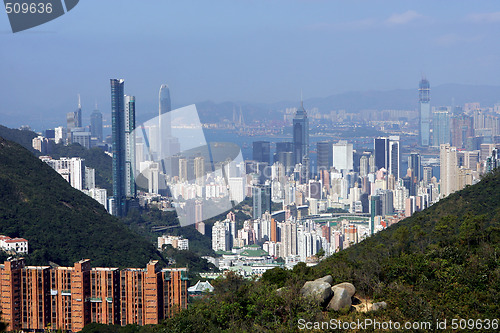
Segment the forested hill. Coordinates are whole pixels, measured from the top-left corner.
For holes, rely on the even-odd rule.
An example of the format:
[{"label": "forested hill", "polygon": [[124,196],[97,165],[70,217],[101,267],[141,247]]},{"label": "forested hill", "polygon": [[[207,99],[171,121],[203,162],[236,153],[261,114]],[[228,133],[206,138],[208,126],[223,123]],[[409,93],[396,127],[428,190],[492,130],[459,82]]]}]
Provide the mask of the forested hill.
[{"label": "forested hill", "polygon": [[32,147],[32,139],[38,136],[35,132],[29,130],[25,130],[13,129],[0,125],[0,137],[12,141],[16,142],[27,149],[33,152],[36,151]]},{"label": "forested hill", "polygon": [[31,253],[26,257],[29,264],[46,264],[51,261],[61,265],[70,265],[83,258],[91,258],[93,266],[143,267],[151,259],[162,259],[154,247],[140,236],[132,232],[116,218],[108,214],[102,205],[83,193],[75,189],[56,172],[24,148],[13,142],[0,138],[0,234],[28,239]]}]

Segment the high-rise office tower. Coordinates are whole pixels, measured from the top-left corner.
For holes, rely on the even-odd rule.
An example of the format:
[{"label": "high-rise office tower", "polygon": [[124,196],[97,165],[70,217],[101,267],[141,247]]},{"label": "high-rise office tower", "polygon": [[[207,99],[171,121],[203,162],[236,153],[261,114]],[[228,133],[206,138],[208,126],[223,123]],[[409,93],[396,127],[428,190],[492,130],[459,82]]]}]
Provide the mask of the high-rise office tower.
[{"label": "high-rise office tower", "polygon": [[333,154],[332,152],[333,157],[332,166],[339,171],[346,170],[353,170],[353,145],[344,140],[341,140],[337,143],[333,144]]},{"label": "high-rise office tower", "polygon": [[431,183],[432,175],[432,167],[428,166],[424,166],[426,167],[423,167],[423,177],[422,175],[423,182],[425,186],[429,185]]},{"label": "high-rise office tower", "polygon": [[449,112],[446,107],[442,107],[444,108],[440,108],[433,113],[433,146],[440,147],[441,144],[450,144],[450,119]]},{"label": "high-rise office tower", "polygon": [[91,115],[91,133],[92,137],[97,138],[98,142],[102,142],[103,138],[103,129],[102,118],[102,114],[97,108],[97,103],[95,107],[95,108]]},{"label": "high-rise office tower", "polygon": [[73,128],[78,128],[83,127],[82,120],[81,99],[79,94],[78,97],[78,105],[77,109],[73,112],[68,112],[67,115],[67,126],[68,130],[72,129]]},{"label": "high-rise office tower", "polygon": [[393,191],[389,190],[379,190],[377,194],[380,197],[381,211],[380,215],[384,216],[388,215],[392,215],[394,213],[393,196]]},{"label": "high-rise office tower", "polygon": [[377,170],[381,169],[382,168],[388,169],[389,162],[388,159],[389,143],[389,139],[386,137],[382,137],[378,138],[374,138],[374,147],[375,165]]},{"label": "high-rise office tower", "polygon": [[375,230],[375,217],[381,215],[382,211],[380,196],[376,195],[372,195],[370,198],[370,222],[369,229],[370,235],[373,235]]},{"label": "high-rise office tower", "polygon": [[253,219],[260,219],[266,211],[271,213],[271,186],[267,184],[263,185],[254,185],[252,188],[253,213]]},{"label": "high-rise office tower", "polygon": [[359,172],[361,177],[367,176],[370,171],[369,166],[369,156],[365,155],[362,155],[360,159],[360,163]]},{"label": "high-rise office tower", "polygon": [[421,157],[419,153],[413,152],[412,152],[408,158],[408,168],[412,170],[412,181],[416,183],[418,183],[421,179]]},{"label": "high-rise office tower", "polygon": [[328,170],[332,167],[333,159],[333,143],[331,142],[324,141],[322,142],[318,142],[317,145],[317,167],[319,171],[324,170]]},{"label": "high-rise office tower", "polygon": [[125,98],[125,115],[124,123],[125,143],[125,191],[126,197],[131,198],[136,196],[135,176],[136,170],[136,164],[135,151],[136,145],[134,132],[135,128],[135,97],[126,95]]},{"label": "high-rise office tower", "polygon": [[427,79],[423,78],[420,82],[419,87],[419,105],[420,127],[420,144],[425,147],[430,145],[430,118],[431,114],[430,105],[430,85]]},{"label": "high-rise office tower", "polygon": [[388,137],[374,138],[375,159],[375,163],[377,170],[383,168],[387,170],[389,174],[393,174],[396,180],[400,178],[400,159],[399,136],[390,136]]},{"label": "high-rise office tower", "polygon": [[82,113],[81,100],[80,95],[78,95],[78,107],[76,111],[75,110],[76,127],[83,127],[82,117]]},{"label": "high-rise office tower", "polygon": [[389,139],[390,140],[389,145],[389,166],[388,173],[394,175],[394,176],[396,180],[400,178],[400,151],[399,136],[390,136]]},{"label": "high-rise office tower", "polygon": [[270,162],[270,142],[268,141],[255,141],[257,142],[253,142],[253,160],[259,162],[264,162],[269,164]]},{"label": "high-rise office tower", "polygon": [[309,124],[307,115],[306,111],[303,106],[303,101],[301,101],[300,108],[296,111],[295,116],[293,120],[293,144],[295,165],[296,164],[302,163],[304,157],[308,156],[309,140]]},{"label": "high-rise office tower", "polygon": [[160,86],[159,95],[159,151],[161,158],[166,156],[170,156],[170,152],[168,150],[168,143],[163,138],[171,138],[171,121],[169,112],[171,111],[171,104],[170,93],[168,85],[164,84]]},{"label": "high-rise office tower", "polygon": [[124,79],[110,79],[111,89],[112,129],[112,152],[113,156],[112,160],[113,182],[113,195],[116,209],[115,210],[117,216],[124,216],[126,212],[125,165],[125,117],[124,94]]}]

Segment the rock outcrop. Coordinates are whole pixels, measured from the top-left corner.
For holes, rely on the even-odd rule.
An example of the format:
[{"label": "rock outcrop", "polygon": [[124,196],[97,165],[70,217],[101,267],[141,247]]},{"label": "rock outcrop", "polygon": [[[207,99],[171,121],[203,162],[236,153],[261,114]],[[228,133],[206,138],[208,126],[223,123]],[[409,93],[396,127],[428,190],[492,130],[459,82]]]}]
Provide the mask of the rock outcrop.
[{"label": "rock outcrop", "polygon": [[343,288],[337,287],[334,292],[334,296],[333,297],[330,301],[327,307],[330,310],[338,311],[344,309],[350,309],[352,302],[351,296],[349,296],[349,293],[347,289]]},{"label": "rock outcrop", "polygon": [[346,289],[349,295],[349,297],[353,297],[356,291],[356,289],[354,285],[350,283],[346,282],[345,282],[333,286],[332,289],[335,293],[335,289],[337,288],[341,288]]}]

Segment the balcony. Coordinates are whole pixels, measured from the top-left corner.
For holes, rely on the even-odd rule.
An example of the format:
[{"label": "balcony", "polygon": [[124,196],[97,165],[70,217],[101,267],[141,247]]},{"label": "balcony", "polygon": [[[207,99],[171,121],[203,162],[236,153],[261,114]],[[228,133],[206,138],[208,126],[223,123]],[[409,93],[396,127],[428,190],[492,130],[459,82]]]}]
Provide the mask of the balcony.
[{"label": "balcony", "polygon": [[98,297],[90,297],[86,299],[92,303],[98,303],[102,302],[102,298]]}]

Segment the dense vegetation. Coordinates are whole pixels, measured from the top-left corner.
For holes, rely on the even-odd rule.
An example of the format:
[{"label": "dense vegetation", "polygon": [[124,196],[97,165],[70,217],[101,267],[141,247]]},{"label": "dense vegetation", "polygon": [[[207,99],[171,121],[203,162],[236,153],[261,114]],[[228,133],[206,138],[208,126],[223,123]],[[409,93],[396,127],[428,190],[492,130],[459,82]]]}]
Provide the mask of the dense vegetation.
[{"label": "dense vegetation", "polygon": [[32,139],[38,136],[35,132],[27,130],[12,129],[4,126],[0,125],[0,137],[12,141],[16,142],[22,146],[30,151],[34,152],[35,151],[32,147]]},{"label": "dense vegetation", "polygon": [[51,261],[61,265],[70,265],[83,258],[91,258],[93,266],[143,267],[151,259],[163,260],[152,244],[133,232],[116,218],[108,214],[102,205],[78,190],[74,189],[52,169],[18,144],[0,138],[0,233],[13,237],[23,237],[29,240],[30,252],[26,259],[29,264],[46,264]]}]

